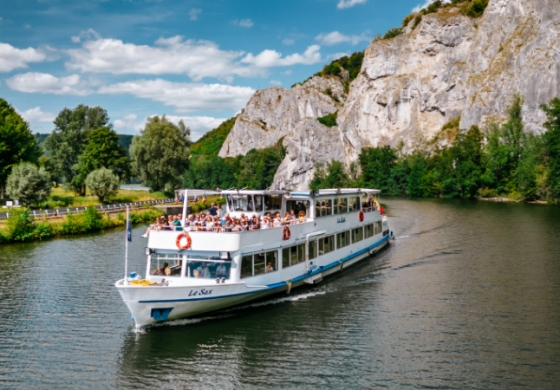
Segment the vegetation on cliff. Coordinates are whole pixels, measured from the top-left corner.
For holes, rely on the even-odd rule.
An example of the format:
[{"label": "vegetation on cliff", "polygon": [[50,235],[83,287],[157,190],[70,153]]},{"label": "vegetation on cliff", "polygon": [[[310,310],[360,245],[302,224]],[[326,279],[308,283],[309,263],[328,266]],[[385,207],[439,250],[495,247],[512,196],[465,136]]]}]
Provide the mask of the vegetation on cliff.
[{"label": "vegetation on cliff", "polygon": [[196,155],[217,156],[222,146],[234,125],[237,117],[232,117],[221,124],[216,128],[211,130],[205,134],[197,141],[192,144],[190,149],[191,155],[195,156]]},{"label": "vegetation on cliff", "polygon": [[452,139],[450,146],[438,147],[431,151],[419,149],[410,155],[403,155],[399,149],[387,146],[375,148],[364,148],[359,157],[361,175],[356,177],[354,167],[347,173],[340,162],[332,162],[326,169],[319,167],[311,184],[312,189],[355,186],[381,189],[387,195],[422,197],[468,198],[506,196],[513,199],[526,201],[543,200],[555,203],[560,203],[560,99],[554,99],[542,108],[549,118],[545,124],[546,132],[540,136],[524,132],[521,113],[523,102],[522,97],[516,96],[507,111],[507,120],[501,124],[490,124],[481,131],[477,126],[473,126],[467,131],[458,131],[458,119],[445,126],[442,132]]}]

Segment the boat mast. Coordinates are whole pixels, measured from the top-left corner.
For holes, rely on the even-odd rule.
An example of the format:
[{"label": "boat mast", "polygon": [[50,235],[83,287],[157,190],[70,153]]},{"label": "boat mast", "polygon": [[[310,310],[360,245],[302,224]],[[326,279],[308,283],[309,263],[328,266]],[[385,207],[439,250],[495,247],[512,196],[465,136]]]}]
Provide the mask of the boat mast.
[{"label": "boat mast", "polygon": [[128,243],[131,238],[130,235],[131,233],[130,228],[129,211],[129,207],[127,204],[126,209],[126,219],[125,240],[125,257],[124,284],[126,285],[130,284],[128,282],[127,274],[128,276]]}]

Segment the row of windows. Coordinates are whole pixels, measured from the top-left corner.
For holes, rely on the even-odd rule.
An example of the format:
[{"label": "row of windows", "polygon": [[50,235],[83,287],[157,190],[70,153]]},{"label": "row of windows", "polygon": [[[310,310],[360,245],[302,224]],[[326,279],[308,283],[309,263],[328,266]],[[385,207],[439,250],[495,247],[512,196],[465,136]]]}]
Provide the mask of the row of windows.
[{"label": "row of windows", "polygon": [[[371,237],[376,234],[380,234],[382,229],[381,220],[374,223],[317,239],[309,241],[308,254],[310,260],[344,247]],[[276,271],[278,267],[277,251],[271,251],[242,257],[241,274],[241,278],[249,277]],[[305,262],[305,244],[300,244],[282,249],[282,268],[286,268],[300,263]]]},{"label": "row of windows", "polygon": [[352,197],[343,197],[332,199],[318,200],[315,205],[316,217],[318,217],[341,214],[355,211],[359,211],[361,208],[361,197],[357,196]]}]

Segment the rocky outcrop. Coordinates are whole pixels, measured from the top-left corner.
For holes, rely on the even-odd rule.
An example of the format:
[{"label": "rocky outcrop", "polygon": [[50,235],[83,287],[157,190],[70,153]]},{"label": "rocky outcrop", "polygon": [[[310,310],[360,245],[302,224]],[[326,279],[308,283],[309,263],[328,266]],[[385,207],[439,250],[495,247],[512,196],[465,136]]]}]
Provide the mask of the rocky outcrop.
[{"label": "rocky outcrop", "polygon": [[[313,175],[315,164],[338,159],[348,165],[356,161],[362,148],[388,145],[401,147],[404,152],[410,152],[435,136],[444,124],[461,116],[461,129],[501,120],[515,93],[524,97],[523,117],[528,131],[541,132],[545,118],[538,106],[560,95],[560,0],[491,0],[482,18],[474,19],[461,15],[457,8],[444,8],[436,13],[425,15],[415,29],[412,21],[401,36],[388,40],[374,40],[366,50],[360,75],[351,83],[349,95],[345,98],[342,81],[334,77],[315,77],[302,86],[297,86],[290,91],[279,88],[271,88],[255,93],[222,148],[220,156],[231,156],[247,153],[250,149],[271,146],[283,137],[288,154],[277,172],[274,183],[277,188],[306,189]],[[328,128],[313,120],[338,109],[338,127]],[[325,93],[329,89],[336,100]]]}]

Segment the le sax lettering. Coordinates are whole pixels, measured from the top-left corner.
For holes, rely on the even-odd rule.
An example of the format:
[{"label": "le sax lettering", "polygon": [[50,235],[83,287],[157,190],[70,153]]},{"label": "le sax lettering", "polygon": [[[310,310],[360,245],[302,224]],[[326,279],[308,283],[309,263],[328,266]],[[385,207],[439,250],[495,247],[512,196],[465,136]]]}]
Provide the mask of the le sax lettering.
[{"label": "le sax lettering", "polygon": [[211,295],[213,290],[202,289],[200,290],[190,290],[188,296],[198,296]]}]

